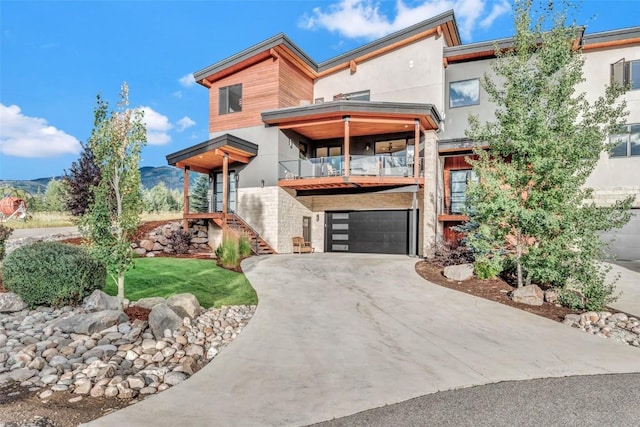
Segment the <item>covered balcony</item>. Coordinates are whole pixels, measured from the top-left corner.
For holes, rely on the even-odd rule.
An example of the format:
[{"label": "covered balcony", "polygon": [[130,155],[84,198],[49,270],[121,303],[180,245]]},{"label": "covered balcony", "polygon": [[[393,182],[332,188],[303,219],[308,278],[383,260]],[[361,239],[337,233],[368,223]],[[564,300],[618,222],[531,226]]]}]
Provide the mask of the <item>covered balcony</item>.
[{"label": "covered balcony", "polygon": [[424,185],[423,169],[424,163],[420,154],[423,150],[421,139],[424,132],[438,129],[440,118],[435,106],[428,104],[341,100],[324,103],[274,110],[262,113],[263,121],[269,125],[276,126],[299,145],[301,155],[299,159],[279,161],[279,186],[297,190],[312,190],[367,187],[388,187],[419,184]]}]

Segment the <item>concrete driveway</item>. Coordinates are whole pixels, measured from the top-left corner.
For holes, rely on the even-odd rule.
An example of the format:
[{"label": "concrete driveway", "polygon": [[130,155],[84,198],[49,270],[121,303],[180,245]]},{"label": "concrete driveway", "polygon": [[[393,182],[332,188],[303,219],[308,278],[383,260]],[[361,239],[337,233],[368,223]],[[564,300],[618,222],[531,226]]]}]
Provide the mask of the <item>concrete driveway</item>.
[{"label": "concrete driveway", "polygon": [[242,334],[211,363],[189,380],[158,395],[92,422],[90,426],[117,426],[304,425],[330,419],[440,391],[502,381],[575,375],[640,372],[640,349],[593,336],[532,314],[437,286],[423,280],[414,271],[415,259],[397,255],[319,254],[255,257],[244,261],[243,269],[258,293],[260,301],[256,314]]}]

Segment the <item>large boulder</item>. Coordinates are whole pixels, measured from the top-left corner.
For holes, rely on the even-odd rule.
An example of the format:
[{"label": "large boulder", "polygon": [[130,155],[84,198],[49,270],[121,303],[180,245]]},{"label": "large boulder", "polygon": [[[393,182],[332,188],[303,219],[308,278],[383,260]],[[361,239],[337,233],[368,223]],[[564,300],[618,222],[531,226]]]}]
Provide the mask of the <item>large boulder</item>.
[{"label": "large boulder", "polygon": [[464,281],[469,279],[473,277],[474,269],[473,264],[462,264],[458,265],[454,265],[445,267],[443,273],[445,277],[451,280],[458,281]]},{"label": "large boulder", "polygon": [[97,312],[77,315],[62,319],[54,323],[54,327],[58,328],[65,333],[72,333],[90,335],[108,328],[128,321],[128,316],[123,312],[119,310],[105,310]]},{"label": "large boulder", "polygon": [[90,296],[86,297],[83,304],[83,308],[88,312],[93,312],[107,310],[118,310],[121,308],[117,297],[110,296],[102,291],[97,289]]},{"label": "large boulder", "polygon": [[9,292],[5,293],[0,293],[0,313],[10,313],[20,311],[28,307],[26,303],[25,303],[20,296],[13,292]]},{"label": "large boulder", "polygon": [[133,303],[133,305],[147,309],[151,310],[155,306],[159,304],[166,303],[165,299],[161,297],[146,297],[148,298],[143,298]]},{"label": "large boulder", "polygon": [[527,285],[517,289],[513,291],[511,297],[514,302],[520,303],[528,305],[539,306],[543,304],[544,300],[544,294],[542,290],[536,285]]},{"label": "large boulder", "polygon": [[182,318],[187,317],[194,319],[200,315],[200,307],[199,303],[197,299],[193,294],[187,293],[173,295],[167,299],[167,304],[176,314]]},{"label": "large boulder", "polygon": [[149,315],[149,326],[156,340],[161,340],[164,336],[164,329],[176,330],[183,325],[182,317],[178,316],[167,304],[163,303],[154,306]]}]

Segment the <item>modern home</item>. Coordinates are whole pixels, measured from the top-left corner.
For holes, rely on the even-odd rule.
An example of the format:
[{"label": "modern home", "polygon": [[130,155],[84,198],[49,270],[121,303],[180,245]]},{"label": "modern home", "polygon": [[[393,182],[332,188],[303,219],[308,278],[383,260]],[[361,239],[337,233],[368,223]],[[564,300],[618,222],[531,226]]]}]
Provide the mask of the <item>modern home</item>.
[{"label": "modern home", "polygon": [[[209,140],[166,156],[169,164],[185,170],[185,219],[204,218],[210,219],[210,234],[215,242],[227,226],[241,227],[254,235],[263,252],[292,253],[292,237],[302,236],[318,252],[361,252],[424,255],[438,239],[455,240],[457,234],[450,228],[465,220],[463,213],[466,184],[475,177],[465,160],[475,143],[464,136],[469,114],[478,114],[481,120],[492,120],[495,107],[489,101],[478,80],[491,70],[495,47],[511,44],[509,39],[462,45],[452,10],[323,62],[317,63],[282,33],[194,73],[195,80],[209,92]],[[637,194],[634,212],[640,212],[640,26],[601,33],[584,34],[579,41],[586,59],[583,91],[593,100],[613,78],[632,86],[625,96],[629,112],[627,132],[611,136],[618,144],[611,154],[603,154],[588,184],[596,190],[596,202],[605,204],[629,194]],[[189,170],[209,175],[211,197],[208,213],[190,212],[187,195]],[[622,259],[640,259],[640,214],[618,234],[615,250]]]}]

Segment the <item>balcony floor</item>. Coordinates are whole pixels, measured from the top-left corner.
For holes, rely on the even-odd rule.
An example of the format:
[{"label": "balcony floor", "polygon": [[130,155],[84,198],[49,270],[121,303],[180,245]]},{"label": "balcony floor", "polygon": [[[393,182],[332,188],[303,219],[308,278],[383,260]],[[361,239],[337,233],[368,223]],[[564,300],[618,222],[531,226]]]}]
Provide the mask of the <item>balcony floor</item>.
[{"label": "balcony floor", "polygon": [[353,175],[351,176],[334,176],[314,178],[305,178],[283,179],[279,180],[278,185],[281,187],[299,190],[341,189],[348,188],[373,187],[382,187],[408,185],[412,185],[417,184],[423,187],[424,183],[424,178],[392,176],[361,176]]}]

